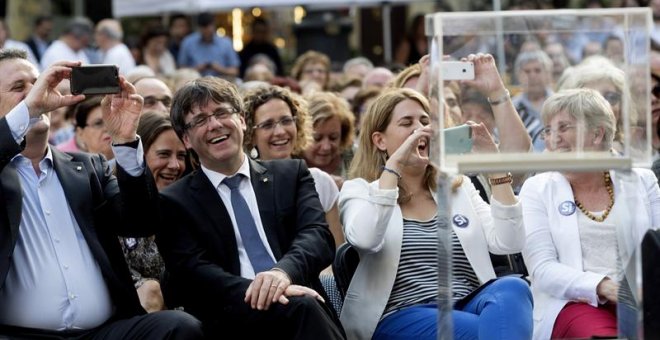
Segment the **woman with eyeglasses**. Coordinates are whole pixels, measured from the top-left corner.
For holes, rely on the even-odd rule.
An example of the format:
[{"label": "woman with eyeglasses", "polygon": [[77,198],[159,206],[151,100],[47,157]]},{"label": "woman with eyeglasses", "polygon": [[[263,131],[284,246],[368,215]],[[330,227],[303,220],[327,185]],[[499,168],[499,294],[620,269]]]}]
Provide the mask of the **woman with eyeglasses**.
[{"label": "woman with eyeglasses", "polygon": [[[520,195],[527,237],[523,255],[530,274],[534,299],[535,339],[590,338],[594,336],[617,336],[616,306],[618,299],[619,282],[623,277],[622,265],[626,265],[632,252],[641,240],[647,229],[660,227],[660,190],[653,173],[647,169],[632,169],[631,173],[616,173],[612,171],[577,172],[548,172],[536,175],[524,182]],[[542,132],[548,152],[610,152],[616,131],[616,124],[611,105],[598,91],[584,88],[559,91],[546,100],[542,109],[541,118],[545,126]]]},{"label": "woman with eyeglasses", "polygon": [[637,114],[631,98],[629,87],[624,71],[616,66],[607,58],[600,56],[593,56],[584,60],[578,65],[568,68],[558,82],[557,87],[558,91],[566,89],[584,88],[588,88],[596,90],[604,97],[611,107],[616,123],[616,130],[614,136],[613,148],[618,152],[622,152],[624,148],[622,144],[623,140],[623,129],[624,123],[622,119],[621,114],[624,110],[628,113],[628,117],[631,127],[637,127]]},{"label": "woman with eyeglasses", "polygon": [[[294,157],[301,157],[303,151],[311,143],[311,122],[304,100],[294,95],[286,89],[275,86],[265,86],[251,90],[244,95],[246,124],[247,128],[244,139],[244,146],[246,151],[252,158],[264,160],[287,159]],[[345,242],[340,222],[337,205],[338,189],[331,176],[322,170],[310,166],[310,172],[314,178],[317,192],[326,215],[326,219],[334,238],[336,247]]]},{"label": "woman with eyeglasses", "polygon": [[81,152],[98,153],[103,155],[109,160],[115,159],[111,146],[112,140],[106,129],[102,116],[101,104],[102,96],[87,97],[84,101],[79,103],[73,108],[75,120],[75,133],[73,138],[56,146],[60,151],[71,152]]},{"label": "woman with eyeglasses", "polygon": [[299,56],[296,60],[291,71],[292,77],[299,83],[303,94],[310,94],[319,91],[324,91],[328,89],[330,77],[330,60],[328,56],[320,52],[314,51],[309,51]]}]

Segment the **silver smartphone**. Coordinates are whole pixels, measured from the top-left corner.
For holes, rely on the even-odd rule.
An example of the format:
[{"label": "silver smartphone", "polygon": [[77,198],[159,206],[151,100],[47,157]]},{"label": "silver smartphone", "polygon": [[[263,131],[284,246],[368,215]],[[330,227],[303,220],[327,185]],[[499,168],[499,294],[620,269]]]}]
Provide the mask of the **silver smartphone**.
[{"label": "silver smartphone", "polygon": [[444,81],[453,80],[471,80],[475,79],[475,74],[474,65],[472,62],[454,61],[441,61],[442,69],[442,76]]}]

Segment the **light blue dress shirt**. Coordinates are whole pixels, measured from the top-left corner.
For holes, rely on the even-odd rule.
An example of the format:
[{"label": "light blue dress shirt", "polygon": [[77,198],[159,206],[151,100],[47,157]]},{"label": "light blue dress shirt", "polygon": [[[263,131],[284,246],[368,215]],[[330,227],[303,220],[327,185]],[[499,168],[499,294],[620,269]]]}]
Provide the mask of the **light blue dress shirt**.
[{"label": "light blue dress shirt", "polygon": [[[49,146],[46,156],[39,163],[40,172],[36,173],[31,161],[19,154],[14,157],[8,166],[16,169],[22,190],[22,213],[17,242],[12,257],[9,271],[4,285],[0,291],[0,324],[51,330],[88,329],[99,326],[112,316],[113,306],[109,291],[97,262],[93,255],[69,206],[62,186],[54,169],[52,152]],[[22,102],[6,116],[13,137],[20,143],[35,119],[30,120],[26,105]],[[139,175],[144,169],[142,158],[137,158],[142,152],[141,143],[137,150],[127,147],[115,147],[116,160],[133,175]]]},{"label": "light blue dress shirt", "polygon": [[[198,65],[208,63],[217,63],[224,67],[234,67],[238,68],[240,65],[240,59],[238,55],[234,50],[231,40],[225,37],[213,36],[213,41],[209,43],[202,41],[200,32],[195,32],[186,37],[183,41],[179,51],[178,60],[180,67],[190,67],[194,68]],[[201,72],[202,76],[219,76],[220,74],[207,68]]]}]

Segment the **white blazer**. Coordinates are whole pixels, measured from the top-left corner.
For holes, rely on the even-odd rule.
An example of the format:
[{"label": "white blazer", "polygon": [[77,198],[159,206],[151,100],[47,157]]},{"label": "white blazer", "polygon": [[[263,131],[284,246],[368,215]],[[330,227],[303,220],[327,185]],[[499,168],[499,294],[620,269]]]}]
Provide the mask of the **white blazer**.
[{"label": "white blazer", "polygon": [[[340,319],[349,339],[371,339],[388,301],[398,268],[403,236],[403,219],[400,207],[397,203],[398,189],[386,190],[379,189],[377,181],[369,183],[362,179],[354,179],[345,182],[340,193],[339,202],[340,216],[347,241],[356,248],[360,256],[360,262],[352,279],[341,312]],[[467,257],[481,283],[496,277],[488,251],[498,254],[507,254],[520,252],[524,244],[524,229],[522,221],[522,209],[519,202],[511,206],[505,206],[492,199],[492,208],[481,199],[478,192],[466,176],[462,184],[452,196],[451,209],[451,216],[461,215],[452,226],[465,251]]]},{"label": "white blazer", "polygon": [[[527,236],[523,254],[532,282],[532,291],[534,302],[534,339],[549,339],[557,316],[566,303],[570,301],[581,301],[594,306],[598,306],[597,285],[606,275],[584,271],[578,225],[578,211],[574,203],[574,197],[570,184],[562,174],[557,172],[547,172],[535,176],[527,180],[521,189],[520,198],[523,204],[523,214]],[[660,227],[660,191],[655,175],[648,169],[633,169],[630,173],[612,172],[611,177],[613,182],[616,214],[620,218],[625,219],[625,223],[618,223],[622,228],[617,228],[618,238],[626,243],[621,249],[622,260],[626,263],[632,250],[640,243],[647,229]]]}]

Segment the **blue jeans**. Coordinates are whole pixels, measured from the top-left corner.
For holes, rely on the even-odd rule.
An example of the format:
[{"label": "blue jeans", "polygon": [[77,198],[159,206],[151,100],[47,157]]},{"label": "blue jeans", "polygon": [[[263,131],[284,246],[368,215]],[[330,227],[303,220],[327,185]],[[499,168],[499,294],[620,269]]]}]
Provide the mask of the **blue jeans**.
[{"label": "blue jeans", "polygon": [[[462,310],[453,310],[452,315],[455,339],[531,339],[533,330],[532,310],[533,306],[531,292],[528,285],[524,280],[514,277],[505,277],[498,279],[478,293]],[[388,316],[380,321],[373,335],[373,339],[381,340],[416,339],[437,339],[438,308],[436,304],[426,304],[404,308]]]}]

